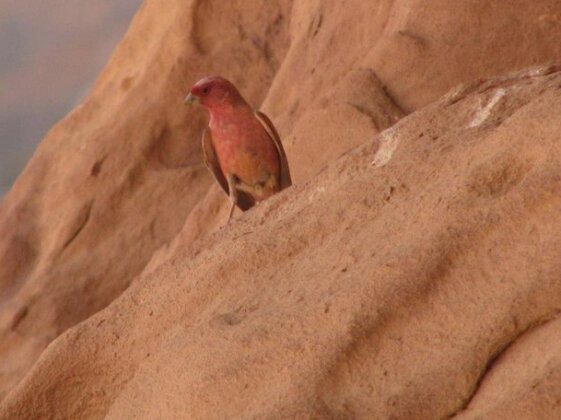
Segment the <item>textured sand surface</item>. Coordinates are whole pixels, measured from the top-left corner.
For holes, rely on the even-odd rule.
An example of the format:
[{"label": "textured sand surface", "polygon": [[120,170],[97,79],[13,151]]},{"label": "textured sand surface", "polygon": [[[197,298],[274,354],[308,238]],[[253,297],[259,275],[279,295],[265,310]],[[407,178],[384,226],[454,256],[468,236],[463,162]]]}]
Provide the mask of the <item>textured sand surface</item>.
[{"label": "textured sand surface", "polygon": [[[427,418],[561,418],[561,265],[558,255],[561,221],[561,67],[544,63],[561,59],[560,28],[555,1],[516,1],[508,8],[473,0],[461,6],[444,1],[309,1],[172,1],[165,3],[147,0],[86,102],[50,131],[0,209],[0,385],[5,398],[0,404],[0,418]],[[187,87],[201,76],[215,72],[232,79],[248,99],[271,115],[283,138],[296,185],[256,207],[220,230],[228,203],[200,163],[199,137],[205,113],[185,110],[181,103]],[[516,73],[509,71],[541,63]]]}]

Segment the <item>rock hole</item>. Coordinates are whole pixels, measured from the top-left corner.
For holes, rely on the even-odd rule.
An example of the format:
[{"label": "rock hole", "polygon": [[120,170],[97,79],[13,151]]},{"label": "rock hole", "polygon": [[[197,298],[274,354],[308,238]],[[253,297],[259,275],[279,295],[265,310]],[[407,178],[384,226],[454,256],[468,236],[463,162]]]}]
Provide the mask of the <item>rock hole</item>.
[{"label": "rock hole", "polygon": [[125,77],[121,82],[120,86],[122,91],[128,91],[132,85],[133,79],[132,77]]}]

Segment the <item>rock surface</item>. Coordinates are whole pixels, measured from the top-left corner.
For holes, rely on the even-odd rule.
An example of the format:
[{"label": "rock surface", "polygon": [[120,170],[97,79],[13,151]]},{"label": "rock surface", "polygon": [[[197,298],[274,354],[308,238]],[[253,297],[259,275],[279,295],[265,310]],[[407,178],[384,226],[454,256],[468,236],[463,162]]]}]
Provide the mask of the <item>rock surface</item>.
[{"label": "rock surface", "polygon": [[[147,0],[88,99],[48,134],[0,209],[0,384],[6,396],[0,406],[0,418],[430,418],[553,418],[561,416],[560,271],[558,254],[561,220],[560,68],[544,65],[510,75],[472,83],[468,81],[561,57],[561,27],[554,1],[516,1],[508,10],[479,0],[459,6],[443,0],[351,2],[185,1],[156,2]],[[264,202],[220,231],[227,202],[199,162],[199,135],[206,118],[200,112],[187,113],[180,104],[186,88],[201,75],[220,73],[233,80],[250,100],[271,115],[284,139],[296,186]]]}]

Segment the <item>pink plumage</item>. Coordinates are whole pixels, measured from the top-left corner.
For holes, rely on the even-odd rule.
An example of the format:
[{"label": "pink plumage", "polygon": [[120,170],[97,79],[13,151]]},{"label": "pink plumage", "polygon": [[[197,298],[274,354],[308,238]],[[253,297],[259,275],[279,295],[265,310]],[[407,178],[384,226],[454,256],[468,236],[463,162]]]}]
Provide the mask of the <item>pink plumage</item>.
[{"label": "pink plumage", "polygon": [[186,103],[200,103],[210,114],[209,125],[203,134],[203,149],[205,162],[223,189],[229,196],[232,203],[228,218],[229,222],[236,205],[245,211],[254,205],[256,201],[261,201],[291,185],[291,178],[285,152],[274,126],[266,115],[251,108],[232,83],[222,77],[209,77],[201,80],[194,85],[186,99]]}]

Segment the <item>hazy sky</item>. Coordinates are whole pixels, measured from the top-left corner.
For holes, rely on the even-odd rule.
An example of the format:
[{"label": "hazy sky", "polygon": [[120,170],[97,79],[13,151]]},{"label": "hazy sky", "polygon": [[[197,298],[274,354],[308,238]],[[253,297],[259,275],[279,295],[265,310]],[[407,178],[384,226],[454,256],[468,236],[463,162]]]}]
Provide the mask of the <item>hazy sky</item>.
[{"label": "hazy sky", "polygon": [[0,197],[7,191],[33,152],[37,144],[52,125],[61,118],[81,100],[105,63],[116,44],[125,32],[132,16],[143,0],[0,0]]}]

